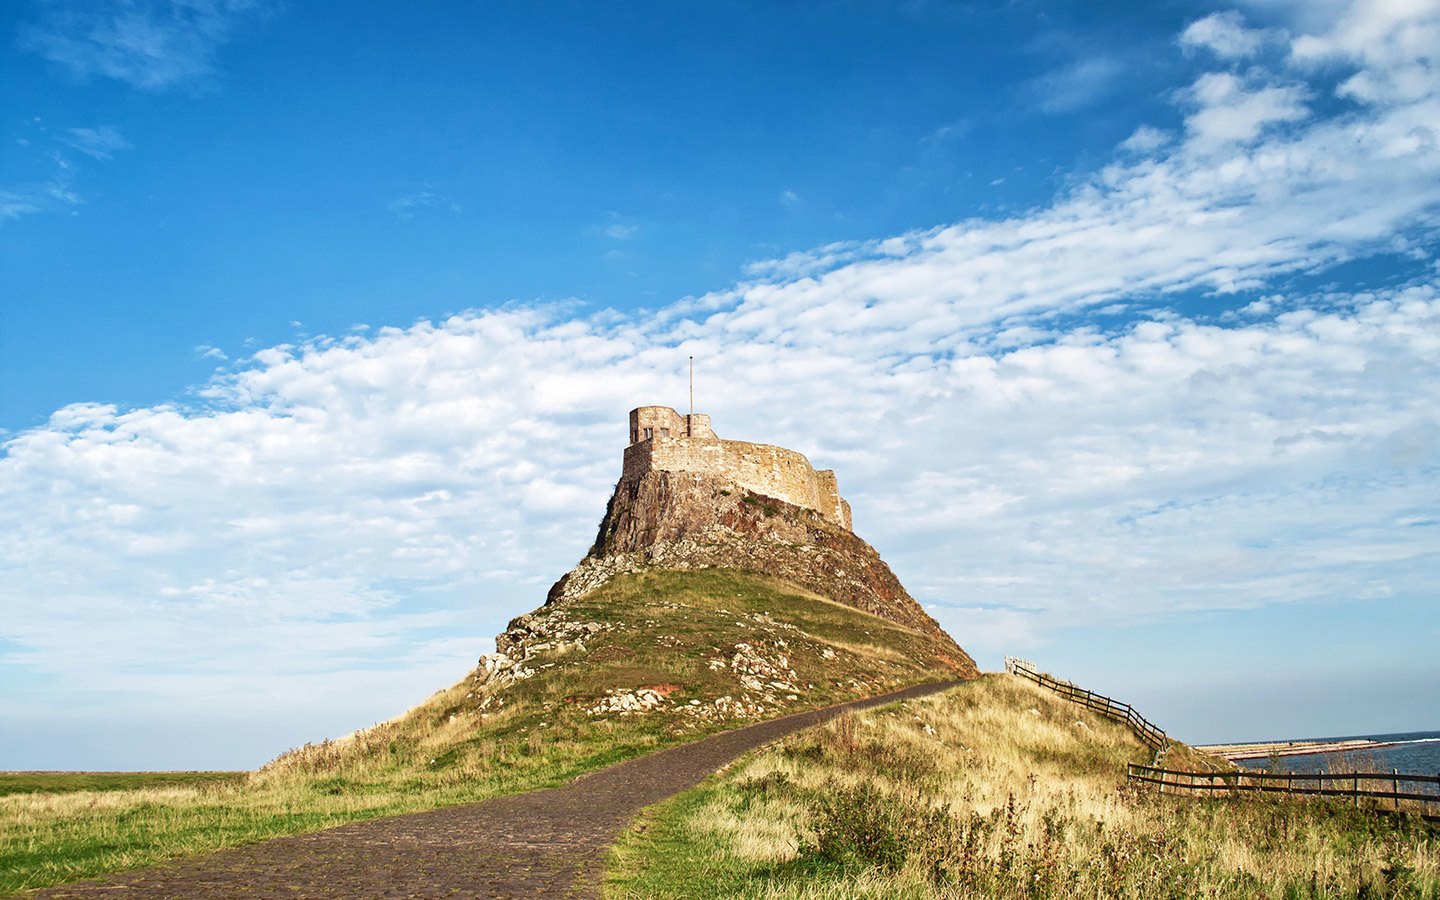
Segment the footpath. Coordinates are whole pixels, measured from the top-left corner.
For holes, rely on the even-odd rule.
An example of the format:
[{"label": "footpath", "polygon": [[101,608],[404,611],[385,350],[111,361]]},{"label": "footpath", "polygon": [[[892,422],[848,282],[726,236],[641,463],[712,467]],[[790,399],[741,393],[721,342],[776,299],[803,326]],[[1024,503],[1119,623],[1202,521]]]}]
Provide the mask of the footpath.
[{"label": "footpath", "polygon": [[377,898],[599,898],[607,849],[639,810],[694,786],[747,751],[846,712],[936,693],[959,682],[916,685],[891,693],[767,721],[647,755],[586,775],[562,787],[496,798],[482,802],[346,825],[310,834],[280,838],[95,880],[52,887],[21,896],[51,900],[109,898],[180,900],[184,898],[350,900]]}]

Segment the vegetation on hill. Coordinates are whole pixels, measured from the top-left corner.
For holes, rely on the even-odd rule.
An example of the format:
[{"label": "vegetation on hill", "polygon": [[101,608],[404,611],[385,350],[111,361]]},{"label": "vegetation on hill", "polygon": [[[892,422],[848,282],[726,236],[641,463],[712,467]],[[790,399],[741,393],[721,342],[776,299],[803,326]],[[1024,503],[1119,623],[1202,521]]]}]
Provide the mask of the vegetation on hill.
[{"label": "vegetation on hill", "polygon": [[147,788],[182,787],[197,787],[202,785],[236,783],[244,780],[249,773],[242,771],[183,771],[175,772],[0,772],[0,796],[15,794],[123,791]]},{"label": "vegetation on hill", "polygon": [[[1125,782],[1126,762],[1148,762],[1151,754],[1125,727],[1087,712],[1014,676],[990,675],[935,696],[845,716],[751,755],[714,780],[653,809],[625,836],[615,853],[606,896],[658,898],[1026,898],[1440,898],[1440,835],[1417,820],[1385,817],[1341,803],[1246,798],[1189,799],[1141,791]],[[1177,744],[1170,761],[1197,764],[1202,756]]]},{"label": "vegetation on hill", "polygon": [[956,678],[943,643],[928,635],[828,600],[772,578],[712,568],[687,572],[658,570],[619,576],[579,599],[550,605],[519,619],[499,639],[501,667],[484,660],[475,674],[401,717],[336,742],[299,749],[268,765],[261,776],[274,778],[289,773],[327,773],[361,786],[399,766],[422,778],[481,780],[516,761],[496,758],[499,747],[517,743],[585,768],[738,724],[881,693],[908,685]]},{"label": "vegetation on hill", "polygon": [[639,476],[625,475],[616,486],[589,556],[552,588],[551,599],[572,595],[576,586],[585,591],[593,576],[659,561],[669,568],[694,570],[717,566],[769,574],[843,604],[925,633],[948,646],[951,666],[971,678],[979,673],[970,657],[911,596],[876,550],[851,530],[837,525],[816,511],[747,490],[736,489],[723,477],[704,473],[652,471]]},{"label": "vegetation on hill", "polygon": [[653,570],[620,575],[583,597],[551,605],[517,620],[501,639],[506,655],[488,657],[474,673],[393,721],[283,755],[241,783],[107,792],[41,793],[0,797],[0,894],[145,865],[161,860],[382,815],[421,810],[556,784],[619,760],[749,722],[955,676],[953,643],[816,596],[772,577],[713,569],[683,572]]}]

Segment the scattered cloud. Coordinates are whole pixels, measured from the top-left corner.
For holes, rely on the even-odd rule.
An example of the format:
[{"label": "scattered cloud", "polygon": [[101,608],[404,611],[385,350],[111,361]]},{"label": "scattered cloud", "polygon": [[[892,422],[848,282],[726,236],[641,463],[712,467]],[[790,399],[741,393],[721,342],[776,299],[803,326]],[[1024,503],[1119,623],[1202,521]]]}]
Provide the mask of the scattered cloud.
[{"label": "scattered cloud", "polygon": [[1148,154],[1165,146],[1171,141],[1173,136],[1164,130],[1147,125],[1141,125],[1124,141],[1120,145],[1120,149],[1139,154]]},{"label": "scattered cloud", "polygon": [[157,91],[202,83],[214,74],[215,54],[242,28],[273,13],[277,5],[267,0],[99,0],[82,7],[57,4],[49,7],[41,19],[21,28],[21,46],[63,67],[79,80],[101,77],[122,81],[138,88]]},{"label": "scattered cloud", "polygon": [[47,181],[13,185],[0,190],[0,221],[15,220],[37,213],[52,212],[68,212],[74,214],[84,199],[71,188],[70,178],[63,171],[55,177]]},{"label": "scattered cloud", "polygon": [[220,361],[226,361],[230,358],[220,349],[208,344],[201,344],[194,347],[194,352],[199,359],[214,359]]},{"label": "scattered cloud", "polygon": [[1239,6],[1270,19],[1279,18],[1293,30],[1314,34],[1330,31],[1345,11],[1358,5],[1352,0],[1242,0]]},{"label": "scattered cloud", "polygon": [[[82,179],[83,161],[67,151],[78,151],[82,156],[99,161],[109,160],[116,153],[133,147],[114,126],[70,128],[59,134],[50,133],[37,116],[31,123],[39,143],[31,153],[31,163],[41,169],[49,169],[48,177],[43,174],[33,180],[0,186],[0,222],[20,219],[34,214],[61,212],[76,216],[84,201],[75,184]],[[22,147],[30,147],[37,142],[21,137],[16,144]]]},{"label": "scattered cloud", "polygon": [[1186,118],[1186,127],[1196,142],[1208,146],[1236,142],[1252,141],[1269,126],[1301,120],[1310,114],[1305,102],[1309,93],[1305,87],[1295,84],[1258,83],[1229,73],[1211,72],[1200,77],[1186,93],[1196,109]]},{"label": "scattered cloud", "polygon": [[1246,26],[1244,16],[1236,9],[1211,14],[1188,25],[1179,36],[1179,44],[1188,51],[1206,50],[1223,60],[1241,60],[1254,57],[1269,40],[1283,39],[1283,33],[1250,28]]},{"label": "scattered cloud", "polygon": [[615,211],[610,211],[605,214],[604,221],[590,226],[588,232],[615,241],[628,241],[634,239],[641,232],[641,225],[630,218]]},{"label": "scattered cloud", "polygon": [[[1433,16],[1422,10],[1364,36],[1344,18],[1273,71],[1206,72],[1175,98],[1189,116],[1183,133],[1130,138],[1111,164],[1026,213],[834,245],[751,266],[744,282],[646,314],[577,316],[571,306],[520,305],[262,349],[208,381],[194,404],[133,408],[77,403],[5,441],[0,459],[1,660],[100,706],[116,690],[183,704],[197,682],[232,709],[343,701],[380,716],[435,688],[439,669],[459,675],[505,618],[539,603],[548,584],[584,553],[617,472],[629,407],[684,396],[686,357],[697,358],[697,400],[724,435],[797,447],[839,474],[860,530],[967,647],[983,653],[1041,645],[1056,628],[1161,619],[1191,611],[1427,594],[1440,564],[1430,522],[1440,517],[1440,271],[1423,251],[1396,282],[1367,290],[1305,287],[1334,264],[1434,244],[1440,205],[1440,149],[1415,137],[1416,127],[1440,120],[1440,84],[1427,67]],[[1308,106],[1333,84],[1338,67],[1350,103]]]},{"label": "scattered cloud", "polygon": [[12,190],[0,191],[0,220],[15,219],[40,211],[41,207],[36,204],[30,196],[23,192],[16,192]]},{"label": "scattered cloud", "polygon": [[108,160],[117,152],[134,148],[118,130],[110,126],[100,126],[96,128],[73,128],[68,130],[68,136],[65,142],[68,146],[86,155],[98,160]]},{"label": "scattered cloud", "polygon": [[395,199],[386,204],[386,208],[402,220],[412,220],[422,213],[432,211],[444,211],[457,216],[463,211],[462,205],[438,192],[433,184],[422,184],[419,189]]},{"label": "scattered cloud", "polygon": [[1106,55],[1094,55],[1063,66],[1032,80],[1028,85],[1041,111],[1052,114],[1070,113],[1093,105],[1108,96],[1118,85],[1125,68],[1119,60]]},{"label": "scattered cloud", "polygon": [[781,191],[778,196],[778,202],[784,207],[791,210],[800,204],[800,196],[792,190],[787,189]]}]

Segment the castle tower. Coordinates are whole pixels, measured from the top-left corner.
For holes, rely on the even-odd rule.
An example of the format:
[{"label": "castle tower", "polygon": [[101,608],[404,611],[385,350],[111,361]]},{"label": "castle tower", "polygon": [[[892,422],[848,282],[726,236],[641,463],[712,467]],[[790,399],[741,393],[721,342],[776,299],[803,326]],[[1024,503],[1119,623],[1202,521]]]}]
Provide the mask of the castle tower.
[{"label": "castle tower", "polygon": [[803,454],[775,446],[720,439],[712,429],[710,416],[699,413],[683,416],[667,406],[641,406],[629,412],[629,445],[625,452],[623,478],[638,478],[651,471],[691,472],[719,478],[740,489],[816,511],[827,520],[851,531],[852,527],[849,504],[841,498],[834,470],[816,471]]}]

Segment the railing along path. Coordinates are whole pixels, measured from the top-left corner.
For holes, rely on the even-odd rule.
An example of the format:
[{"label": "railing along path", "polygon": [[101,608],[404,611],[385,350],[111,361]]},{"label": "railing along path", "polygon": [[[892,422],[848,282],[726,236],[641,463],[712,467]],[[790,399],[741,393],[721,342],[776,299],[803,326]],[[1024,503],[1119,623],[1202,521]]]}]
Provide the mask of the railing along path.
[{"label": "railing along path", "polygon": [[[1157,785],[1162,792],[1192,796],[1220,794],[1230,796],[1249,792],[1304,796],[1339,797],[1351,798],[1357,807],[1364,798],[1380,811],[1398,812],[1402,801],[1420,803],[1420,815],[1427,820],[1440,822],[1440,775],[1364,772],[1326,773],[1274,773],[1251,771],[1216,772],[1187,772],[1131,763],[1127,768],[1127,779]],[[1392,804],[1390,810],[1383,809],[1386,803]],[[1434,814],[1428,811],[1433,804],[1436,808]],[[1436,786],[1433,791],[1424,788],[1430,785]]]},{"label": "railing along path", "polygon": [[1070,682],[1058,679],[1039,671],[1035,665],[1027,660],[1011,657],[1005,657],[1006,671],[1025,678],[1041,686],[1056,692],[1074,702],[1113,720],[1127,724],[1141,741],[1162,755],[1170,742],[1166,733],[1143,716],[1129,704],[1082,688]]},{"label": "railing along path", "polygon": [[[1190,796],[1217,795],[1232,796],[1247,792],[1284,794],[1298,796],[1350,797],[1358,807],[1362,798],[1372,802],[1371,807],[1382,812],[1399,812],[1402,801],[1419,804],[1418,814],[1427,821],[1440,822],[1440,775],[1418,775],[1357,772],[1316,774],[1306,773],[1271,773],[1248,771],[1214,772],[1190,772],[1162,768],[1162,763],[1170,742],[1167,734],[1129,705],[1043,673],[1029,660],[1005,657],[1005,671],[1034,682],[1108,718],[1127,724],[1142,742],[1156,750],[1152,765],[1128,764],[1126,780],[1158,786],[1161,792]],[[1425,789],[1435,784],[1435,791]]]}]

